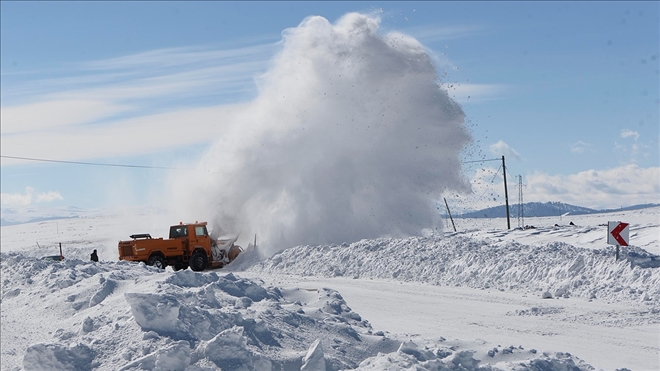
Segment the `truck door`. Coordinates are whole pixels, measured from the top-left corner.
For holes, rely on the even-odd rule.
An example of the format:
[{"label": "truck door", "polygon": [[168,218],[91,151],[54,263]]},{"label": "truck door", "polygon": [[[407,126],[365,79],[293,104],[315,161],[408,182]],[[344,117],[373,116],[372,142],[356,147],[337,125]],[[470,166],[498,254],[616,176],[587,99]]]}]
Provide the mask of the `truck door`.
[{"label": "truck door", "polygon": [[210,238],[209,238],[207,229],[205,225],[196,225],[198,226],[194,226],[194,233],[195,245],[197,246],[201,246],[207,249],[210,247]]},{"label": "truck door", "polygon": [[179,224],[181,225],[170,226],[170,232],[169,239],[181,239],[182,248],[185,254],[189,253],[189,243],[188,238],[189,234],[187,225]]}]

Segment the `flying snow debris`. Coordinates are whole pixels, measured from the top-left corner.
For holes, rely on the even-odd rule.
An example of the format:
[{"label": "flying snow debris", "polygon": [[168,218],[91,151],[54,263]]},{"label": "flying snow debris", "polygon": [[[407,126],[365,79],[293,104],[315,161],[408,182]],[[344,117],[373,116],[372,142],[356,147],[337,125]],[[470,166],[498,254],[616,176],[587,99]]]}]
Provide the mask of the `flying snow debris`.
[{"label": "flying snow debris", "polygon": [[177,182],[173,190],[181,206],[195,219],[206,217],[226,233],[258,234],[262,246],[272,252],[295,245],[352,242],[360,239],[385,236],[398,237],[418,234],[425,228],[442,228],[434,205],[444,188],[466,191],[470,187],[461,176],[459,153],[471,140],[461,107],[440,87],[436,68],[422,45],[414,38],[398,33],[379,34],[380,18],[350,12],[333,24],[320,16],[308,17],[298,26],[284,31],[280,51],[274,58],[268,71],[258,79],[259,95],[233,118],[217,118],[227,128],[201,160],[198,178]]}]

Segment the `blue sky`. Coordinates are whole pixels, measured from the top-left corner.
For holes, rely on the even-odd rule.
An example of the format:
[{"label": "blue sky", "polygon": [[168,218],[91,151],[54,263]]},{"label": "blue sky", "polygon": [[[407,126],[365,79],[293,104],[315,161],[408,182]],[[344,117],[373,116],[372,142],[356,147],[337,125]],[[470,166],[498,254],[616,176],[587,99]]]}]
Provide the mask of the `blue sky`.
[{"label": "blue sky", "polygon": [[[659,94],[660,3],[656,2],[15,2],[2,1],[1,6],[1,65],[2,155],[56,160],[191,169],[224,133],[217,120],[259,96],[259,76],[268,70],[281,45],[283,31],[297,27],[307,16],[322,16],[332,23],[351,11],[380,18],[379,33],[400,32],[418,40],[436,63],[439,83],[462,107],[474,142],[461,154],[463,161],[506,157],[512,203],[518,198],[512,180],[522,174],[526,201],[561,201],[589,207],[608,208],[660,201]],[[188,170],[176,170],[91,166],[18,160],[2,157],[1,180],[3,213],[26,207],[73,207],[90,208],[159,204],[172,175],[186,178]],[[502,204],[501,172],[496,161],[465,165],[465,175],[473,184],[472,196],[447,191],[446,197],[468,209]]]}]

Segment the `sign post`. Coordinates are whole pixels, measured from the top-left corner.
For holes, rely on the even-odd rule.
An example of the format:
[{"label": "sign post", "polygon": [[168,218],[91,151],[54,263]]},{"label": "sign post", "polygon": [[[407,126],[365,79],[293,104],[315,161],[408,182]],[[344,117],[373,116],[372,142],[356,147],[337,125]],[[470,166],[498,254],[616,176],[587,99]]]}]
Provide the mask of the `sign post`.
[{"label": "sign post", "polygon": [[619,250],[620,246],[629,246],[629,223],[625,223],[618,221],[608,221],[608,231],[607,238],[608,244],[616,245],[616,260],[619,261]]}]

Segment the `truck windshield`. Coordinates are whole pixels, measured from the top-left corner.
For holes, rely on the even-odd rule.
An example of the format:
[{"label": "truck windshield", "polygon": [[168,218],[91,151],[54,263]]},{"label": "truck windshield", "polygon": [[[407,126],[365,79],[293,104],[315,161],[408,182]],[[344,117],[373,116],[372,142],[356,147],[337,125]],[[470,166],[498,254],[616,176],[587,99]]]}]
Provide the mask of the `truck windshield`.
[{"label": "truck windshield", "polygon": [[170,234],[169,239],[185,237],[188,235],[188,231],[187,226],[183,225],[178,225],[180,226],[172,226],[170,230]]}]

